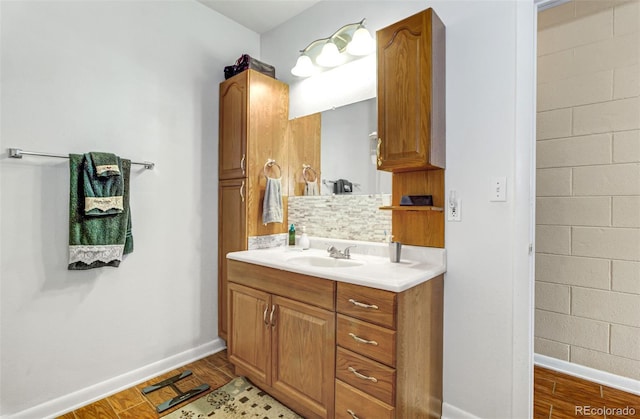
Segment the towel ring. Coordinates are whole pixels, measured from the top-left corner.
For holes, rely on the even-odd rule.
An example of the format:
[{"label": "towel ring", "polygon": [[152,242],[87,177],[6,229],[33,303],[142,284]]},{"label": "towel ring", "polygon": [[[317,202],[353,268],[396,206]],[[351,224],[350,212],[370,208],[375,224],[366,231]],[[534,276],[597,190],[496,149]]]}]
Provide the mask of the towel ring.
[{"label": "towel ring", "polygon": [[274,165],[278,168],[279,172],[279,174],[278,178],[282,177],[282,170],[280,166],[276,161],[272,159],[268,159],[264,166],[263,170],[265,177],[270,178],[267,171],[273,167]]},{"label": "towel ring", "polygon": [[[318,178],[317,173],[310,165],[304,164],[303,165],[302,175],[305,182],[316,182]],[[308,179],[308,175],[310,171],[313,175],[313,179]]]}]

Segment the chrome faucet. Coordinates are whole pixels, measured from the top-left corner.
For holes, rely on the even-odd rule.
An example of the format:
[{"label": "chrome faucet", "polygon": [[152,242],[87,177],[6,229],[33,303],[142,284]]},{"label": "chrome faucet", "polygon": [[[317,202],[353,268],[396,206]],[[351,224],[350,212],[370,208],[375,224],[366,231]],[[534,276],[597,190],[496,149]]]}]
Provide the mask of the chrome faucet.
[{"label": "chrome faucet", "polygon": [[333,258],[340,259],[350,259],[350,248],[356,247],[358,246],[352,245],[353,246],[348,246],[342,251],[338,250],[337,248],[332,245],[326,250],[329,252],[329,256]]}]

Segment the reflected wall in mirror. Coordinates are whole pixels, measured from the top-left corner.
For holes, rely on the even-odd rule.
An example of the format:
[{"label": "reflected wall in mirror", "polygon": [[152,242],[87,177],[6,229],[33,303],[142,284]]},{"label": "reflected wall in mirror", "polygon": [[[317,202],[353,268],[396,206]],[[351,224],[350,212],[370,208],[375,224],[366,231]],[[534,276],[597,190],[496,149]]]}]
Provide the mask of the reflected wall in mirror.
[{"label": "reflected wall in mirror", "polygon": [[367,100],[358,102],[321,113],[321,182],[320,189],[322,195],[331,195],[334,191],[334,182],[343,179],[351,183],[353,187],[352,195],[383,193],[387,194],[391,193],[391,173],[378,171],[375,158],[375,141],[369,135],[377,130],[377,113],[376,98]]}]

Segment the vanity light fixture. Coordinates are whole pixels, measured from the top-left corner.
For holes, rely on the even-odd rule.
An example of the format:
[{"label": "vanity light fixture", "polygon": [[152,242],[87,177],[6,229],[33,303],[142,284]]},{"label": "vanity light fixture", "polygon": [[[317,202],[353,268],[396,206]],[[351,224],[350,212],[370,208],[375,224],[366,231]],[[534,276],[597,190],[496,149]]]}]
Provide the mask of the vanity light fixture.
[{"label": "vanity light fixture", "polygon": [[316,63],[324,67],[335,67],[339,65],[344,61],[344,57],[339,50],[336,44],[330,39],[323,45],[321,52],[316,59]]},{"label": "vanity light fixture", "polygon": [[362,19],[360,22],[352,23],[345,25],[328,37],[314,40],[301,51],[295,66],[291,70],[292,74],[299,77],[309,77],[322,69],[317,67],[329,68],[334,67],[344,63],[353,58],[367,55],[375,51],[375,42],[371,35],[364,25],[366,19]]}]

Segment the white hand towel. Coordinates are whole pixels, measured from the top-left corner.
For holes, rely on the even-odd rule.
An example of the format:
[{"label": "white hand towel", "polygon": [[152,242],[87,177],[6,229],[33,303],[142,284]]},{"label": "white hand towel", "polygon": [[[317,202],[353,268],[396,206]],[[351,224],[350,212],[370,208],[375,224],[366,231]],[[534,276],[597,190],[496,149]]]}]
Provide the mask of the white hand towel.
[{"label": "white hand towel", "polygon": [[283,223],[283,211],[282,188],[280,179],[271,178],[267,178],[263,206],[263,222],[266,226],[267,223]]},{"label": "white hand towel", "polygon": [[316,181],[312,182],[306,181],[306,187],[305,185],[304,195],[307,196],[314,196],[319,195],[318,187],[317,182],[317,178]]}]

